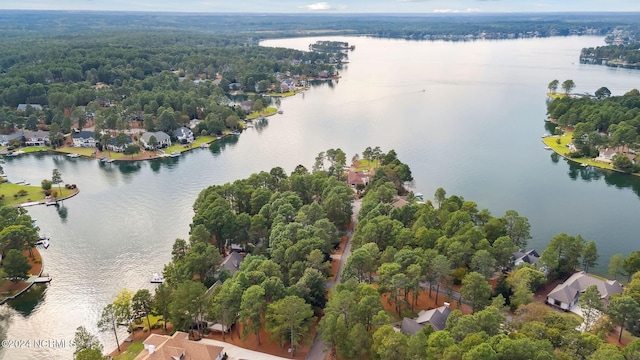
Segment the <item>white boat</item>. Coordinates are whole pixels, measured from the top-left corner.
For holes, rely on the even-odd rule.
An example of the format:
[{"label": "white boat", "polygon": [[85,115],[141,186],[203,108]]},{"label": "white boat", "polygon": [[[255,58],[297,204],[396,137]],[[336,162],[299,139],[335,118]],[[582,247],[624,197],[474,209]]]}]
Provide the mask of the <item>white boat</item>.
[{"label": "white boat", "polygon": [[279,114],[283,114],[283,110],[278,110],[277,113]]},{"label": "white boat", "polygon": [[163,276],[157,273],[153,273],[153,274],[150,281],[152,283],[163,283],[165,279],[164,278]]},{"label": "white boat", "polygon": [[168,156],[172,157],[176,157],[180,156],[180,152],[178,151],[174,151]]},{"label": "white boat", "polygon": [[584,167],[589,167],[590,165],[586,163],[582,163],[581,166]]},{"label": "white boat", "polygon": [[553,149],[549,146],[545,146],[544,149],[548,150],[552,150]]},{"label": "white boat", "polygon": [[17,185],[30,185],[30,183],[24,180],[22,180],[15,183]]},{"label": "white boat", "polygon": [[72,154],[67,154],[67,157],[72,158],[77,158],[81,156],[81,155],[74,153],[70,153]]},{"label": "white boat", "polygon": [[50,239],[48,236],[44,235],[40,235],[40,236],[39,240],[34,244],[37,246],[43,246],[45,249],[49,247],[50,243]]},{"label": "white boat", "polygon": [[545,138],[551,136],[550,134],[544,134],[540,137]]},{"label": "white boat", "polygon": [[229,134],[233,135],[238,136],[240,135],[240,132],[238,131],[234,131]]},{"label": "white boat", "polygon": [[200,146],[200,148],[209,148],[210,146],[210,144],[206,143],[201,143]]}]

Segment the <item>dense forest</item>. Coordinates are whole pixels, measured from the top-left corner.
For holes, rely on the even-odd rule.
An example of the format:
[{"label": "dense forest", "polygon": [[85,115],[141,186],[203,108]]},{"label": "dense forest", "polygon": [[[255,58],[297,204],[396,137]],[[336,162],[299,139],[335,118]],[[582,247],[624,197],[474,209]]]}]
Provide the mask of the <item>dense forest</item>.
[{"label": "dense forest", "polygon": [[[194,204],[194,215],[189,240],[176,239],[171,262],[164,270],[166,280],[153,295],[124,292],[105,308],[102,324],[123,323],[159,313],[178,330],[190,331],[195,338],[206,332],[204,320],[219,324],[229,337],[254,338],[294,349],[313,340],[309,336],[313,327],[337,359],[636,359],[640,354],[640,341],[633,341],[622,350],[604,340],[620,326],[637,335],[640,331],[640,275],[630,276],[640,270],[640,252],[636,251],[625,258],[617,254],[611,262],[612,276],[627,274],[631,281],[622,294],[611,297],[605,309],[595,285],[579,298],[584,318],[560,312],[536,299],[533,293],[554,279],[564,279],[579,269],[587,270],[599,261],[595,242],[565,234],[556,235],[541,254],[539,265],[523,264],[513,267],[513,251],[526,248],[530,233],[529,221],[512,209],[498,217],[457,195],[447,195],[443,188],[437,190],[432,201],[423,202],[406,191],[403,184],[411,179],[410,169],[398,159],[394,150],[382,154],[378,148],[353,157],[353,161],[377,164],[371,178],[361,193],[361,207],[352,239],[353,251],[329,296],[326,285],[331,279],[330,255],[338,246],[341,236],[348,232],[356,192],[345,181],[346,154],[337,148],[319,154],[311,172],[301,164],[289,175],[281,167],[251,175],[248,179],[204,189]],[[435,300],[435,304],[451,301],[451,313],[440,331],[428,325],[411,335],[394,330],[403,319],[418,315],[418,296]],[[221,258],[234,246],[247,252],[234,275],[221,267]]]},{"label": "dense forest", "polygon": [[571,13],[523,14],[340,14],[275,14],[270,16],[247,14],[157,13],[149,12],[89,12],[45,11],[4,11],[0,16],[0,26],[3,30],[3,38],[31,36],[45,32],[54,35],[58,35],[89,31],[93,33],[116,29],[167,31],[192,31],[239,36],[251,41],[261,38],[292,36],[327,35],[327,33],[418,39],[428,38],[432,36],[479,36],[483,34],[488,38],[564,36],[574,34],[605,35],[617,27],[630,28],[639,24],[636,14],[614,13]]},{"label": "dense forest", "polygon": [[640,47],[640,43],[635,42],[627,45],[609,45],[582,49],[580,57],[581,63],[586,63],[599,64],[617,67],[636,68],[640,68],[640,54],[638,50]]},{"label": "dense forest", "polygon": [[[192,119],[204,120],[196,130],[197,135],[204,131],[210,134],[220,134],[223,129],[237,127],[238,121],[245,118],[248,113],[265,109],[271,104],[271,99],[259,95],[280,91],[280,83],[289,80],[297,86],[302,86],[323,71],[329,76],[336,74],[336,56],[309,52],[244,45],[233,38],[199,34],[174,34],[167,32],[139,32],[131,34],[112,32],[97,37],[92,34],[82,34],[57,38],[35,38],[5,41],[0,52],[0,132],[9,133],[16,127],[30,129],[54,127],[67,134],[74,123],[81,129],[90,121],[95,121],[97,129],[127,129],[135,122],[149,131],[156,130],[169,131],[185,124]],[[251,107],[245,109],[229,99],[230,93],[239,91],[250,95]],[[18,104],[40,105],[16,111]]]},{"label": "dense forest", "polygon": [[[589,157],[594,158],[599,155],[599,150],[609,147],[619,147],[627,152],[635,153],[639,143],[640,121],[640,92],[635,89],[628,92],[622,96],[610,96],[611,93],[605,86],[595,91],[595,96],[571,97],[572,96],[558,97],[548,104],[548,116],[562,127],[573,127],[573,142],[575,149],[571,156],[578,157]],[[627,156],[620,156],[612,162],[615,167],[627,172],[637,172],[637,168]]]}]

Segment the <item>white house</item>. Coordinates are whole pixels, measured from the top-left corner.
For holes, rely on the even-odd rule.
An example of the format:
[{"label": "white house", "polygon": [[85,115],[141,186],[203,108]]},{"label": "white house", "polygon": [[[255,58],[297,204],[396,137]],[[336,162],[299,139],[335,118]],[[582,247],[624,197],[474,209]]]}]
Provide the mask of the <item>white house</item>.
[{"label": "white house", "polygon": [[547,302],[551,305],[556,306],[564,310],[569,310],[577,305],[580,296],[589,286],[596,285],[600,293],[603,300],[608,300],[609,296],[622,293],[623,289],[621,284],[615,280],[602,280],[591,276],[583,271],[581,271],[574,274],[563,283],[556,286],[547,296]]},{"label": "white house", "polygon": [[76,133],[72,134],[73,145],[76,147],[89,147],[87,148],[95,147],[96,143],[93,132],[87,131],[83,131]]},{"label": "white house", "polygon": [[[145,149],[152,150],[158,148],[162,148],[171,146],[171,141],[169,135],[160,131],[155,132],[146,132],[141,135],[140,139]],[[148,143],[153,135],[156,139],[158,145],[154,147]]]},{"label": "white house", "polygon": [[194,140],[194,135],[191,129],[188,128],[183,126],[175,130],[174,131],[173,133],[180,143],[192,143]]},{"label": "white house", "polygon": [[44,146],[49,144],[49,131],[43,131],[40,130],[36,131],[23,131],[23,135],[25,139],[25,146]]}]

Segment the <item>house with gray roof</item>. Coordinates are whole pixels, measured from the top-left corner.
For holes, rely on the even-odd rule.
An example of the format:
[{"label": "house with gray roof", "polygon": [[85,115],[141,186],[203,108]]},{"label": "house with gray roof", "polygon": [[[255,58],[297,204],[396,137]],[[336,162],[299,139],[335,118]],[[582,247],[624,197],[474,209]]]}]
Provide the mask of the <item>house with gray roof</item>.
[{"label": "house with gray roof", "polygon": [[[171,147],[171,140],[168,134],[160,131],[156,132],[146,132],[141,135],[140,139],[145,149],[150,150],[154,150],[160,148]],[[157,146],[151,146],[149,143],[150,139],[153,135],[156,138]]]},{"label": "house with gray roof", "polygon": [[231,252],[228,256],[224,258],[222,262],[221,261],[220,271],[227,270],[229,271],[232,277],[239,269],[240,265],[244,259],[243,256],[236,252]]},{"label": "house with gray roof", "polygon": [[180,143],[193,143],[194,139],[194,135],[191,129],[188,128],[183,126],[177,129],[173,132],[174,135]]},{"label": "house with gray roof", "polygon": [[44,146],[49,144],[49,131],[37,130],[39,131],[23,131],[23,135],[25,139],[25,146]]},{"label": "house with gray roof", "polygon": [[0,146],[8,146],[11,140],[14,140],[21,141],[23,136],[21,132],[14,132],[16,133],[6,134],[0,134]]},{"label": "house with gray roof", "polygon": [[73,145],[76,147],[86,147],[90,148],[95,147],[96,143],[96,141],[94,137],[94,133],[89,131],[79,131],[81,132],[73,133],[72,135]]},{"label": "house with gray roof", "polygon": [[569,310],[577,305],[580,296],[589,286],[596,285],[601,295],[601,300],[608,301],[609,296],[622,293],[623,289],[621,284],[615,280],[604,280],[590,276],[590,275],[583,271],[581,271],[574,274],[561,284],[557,285],[547,296],[547,303],[551,305],[556,306],[564,310]]},{"label": "house with gray roof", "polygon": [[422,329],[425,325],[431,325],[435,331],[445,330],[446,322],[451,311],[450,308],[449,303],[445,303],[445,305],[431,310],[423,310],[418,313],[418,317],[414,319],[404,318],[401,325],[400,332],[413,335]]},{"label": "house with gray roof", "polygon": [[38,104],[18,104],[17,109],[19,111],[25,111],[29,108],[28,107],[34,108],[33,109],[38,111],[43,109],[42,105]]},{"label": "house with gray roof", "polygon": [[532,265],[537,266],[540,256],[538,252],[534,249],[533,249],[526,251],[521,250],[514,252],[513,257],[514,266],[518,266],[522,263],[527,263]]}]

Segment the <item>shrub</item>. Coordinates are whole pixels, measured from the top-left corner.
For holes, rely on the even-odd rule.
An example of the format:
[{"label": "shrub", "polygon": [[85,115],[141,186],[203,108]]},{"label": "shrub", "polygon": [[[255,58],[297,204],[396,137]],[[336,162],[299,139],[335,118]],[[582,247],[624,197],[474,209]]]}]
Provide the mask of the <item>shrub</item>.
[{"label": "shrub", "polygon": [[29,193],[26,190],[22,189],[18,191],[17,195],[20,196],[25,196]]},{"label": "shrub", "polygon": [[41,183],[41,186],[42,188],[45,192],[51,189],[52,187],[52,183],[51,181],[47,179],[43,179]]}]

